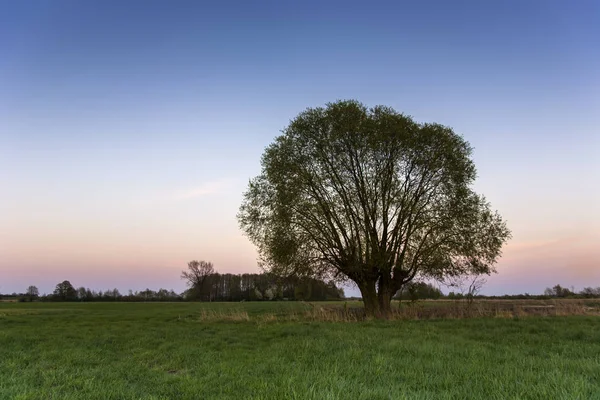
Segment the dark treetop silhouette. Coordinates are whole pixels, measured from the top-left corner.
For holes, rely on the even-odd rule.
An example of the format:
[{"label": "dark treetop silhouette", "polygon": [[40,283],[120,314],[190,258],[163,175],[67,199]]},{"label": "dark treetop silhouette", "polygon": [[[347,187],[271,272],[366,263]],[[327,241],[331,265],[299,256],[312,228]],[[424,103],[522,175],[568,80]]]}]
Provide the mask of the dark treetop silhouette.
[{"label": "dark treetop silhouette", "polygon": [[416,278],[444,278],[455,275],[491,273],[510,232],[501,218],[482,197],[470,188],[476,177],[470,145],[450,128],[437,124],[420,124],[388,107],[378,106],[369,109],[357,101],[339,101],[322,108],[308,109],[297,116],[262,156],[262,173],[250,181],[238,215],[241,227],[258,248],[263,268],[279,275],[314,276],[354,281],[361,292],[367,315],[379,317],[389,316],[392,297],[399,288]]}]

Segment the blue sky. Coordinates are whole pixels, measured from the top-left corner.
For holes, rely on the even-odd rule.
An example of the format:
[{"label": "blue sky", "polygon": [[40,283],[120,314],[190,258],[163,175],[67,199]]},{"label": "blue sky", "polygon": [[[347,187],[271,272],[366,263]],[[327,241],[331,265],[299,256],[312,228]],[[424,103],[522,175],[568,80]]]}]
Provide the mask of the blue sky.
[{"label": "blue sky", "polygon": [[508,221],[514,237],[484,291],[493,294],[543,291],[547,285],[600,286],[600,188],[600,111],[600,3],[593,1],[286,2],[114,1],[0,1],[0,187],[0,292],[22,291],[31,283],[48,293],[56,283],[68,278],[75,286],[131,288],[184,288],[178,273],[190,259],[212,260],[220,272],[256,272],[256,251],[238,229],[235,217],[247,180],[258,173],[261,152],[298,112],[339,99],[357,99],[369,105],[386,104],[423,122],[438,122],[452,127],[475,147],[474,158],[480,175],[476,185]]}]

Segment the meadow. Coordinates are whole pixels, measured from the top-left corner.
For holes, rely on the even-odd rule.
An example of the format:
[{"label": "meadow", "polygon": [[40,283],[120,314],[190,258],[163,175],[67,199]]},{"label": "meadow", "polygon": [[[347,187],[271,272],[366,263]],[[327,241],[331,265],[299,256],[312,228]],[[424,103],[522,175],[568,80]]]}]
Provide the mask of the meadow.
[{"label": "meadow", "polygon": [[[481,311],[491,308],[484,302],[474,303],[474,318],[460,318],[452,312],[445,314],[426,310],[452,310],[454,303],[424,302],[416,306],[403,305],[396,321],[354,320],[360,305],[351,303],[248,302],[244,303],[0,303],[0,399],[513,399],[600,399],[600,318],[595,311],[596,303],[577,303],[582,315],[562,315],[576,309],[570,303],[558,313],[556,304],[520,304],[495,302],[492,313]],[[528,314],[527,309],[544,310],[545,315]]]}]

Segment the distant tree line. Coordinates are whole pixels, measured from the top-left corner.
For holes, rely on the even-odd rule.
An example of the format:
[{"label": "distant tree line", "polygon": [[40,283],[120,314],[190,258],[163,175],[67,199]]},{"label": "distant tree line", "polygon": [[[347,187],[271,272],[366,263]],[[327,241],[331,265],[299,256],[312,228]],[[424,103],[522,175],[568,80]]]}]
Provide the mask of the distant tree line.
[{"label": "distant tree line", "polygon": [[512,295],[490,296],[475,294],[469,289],[462,291],[451,291],[447,294],[442,293],[440,289],[429,283],[423,282],[411,282],[396,293],[394,298],[398,300],[409,300],[442,299],[457,300],[468,299],[470,296],[477,299],[537,299],[542,300],[556,298],[571,298],[575,299],[588,298],[600,298],[600,287],[586,287],[577,293],[574,288],[564,287],[558,284],[550,288],[546,288],[543,294],[531,294],[527,293]]},{"label": "distant tree line", "polygon": [[141,301],[184,301],[183,296],[171,290],[163,289],[156,291],[149,289],[141,291],[135,291],[129,290],[127,294],[121,294],[118,289],[113,289],[104,291],[100,290],[98,291],[83,287],[75,288],[67,279],[57,284],[54,290],[51,294],[40,295],[36,286],[30,286],[25,293],[8,295],[3,295],[4,298],[14,298],[22,302],[33,301],[62,301],[97,302],[128,301],[132,302]]},{"label": "distant tree line", "polygon": [[[83,287],[76,288],[68,281],[59,282],[51,294],[40,295],[37,286],[29,286],[24,293],[0,294],[0,299],[12,300],[24,302],[33,301],[68,301],[91,302],[109,302],[113,301],[132,302],[166,301],[170,302],[185,301],[215,301],[220,302],[237,301],[288,300],[321,301],[344,299],[344,291],[333,284],[314,279],[303,279],[295,278],[283,279],[267,273],[257,274],[220,274],[210,270],[195,283],[189,284],[189,289],[180,294],[168,289],[135,291],[129,290],[127,294],[121,294],[118,289],[98,291]],[[452,291],[446,294],[430,283],[414,281],[406,285],[395,294],[394,299],[402,301],[432,300],[439,299],[460,300],[468,298],[466,293]],[[585,298],[600,298],[600,287],[586,287],[578,292],[558,284],[550,288],[546,288],[543,294],[523,294],[495,296],[475,295],[475,299],[499,299],[516,300],[520,299]],[[360,297],[350,297],[345,300],[360,300]]]},{"label": "distant tree line", "polygon": [[600,297],[600,287],[592,288],[594,287],[586,287],[578,293],[575,293],[574,288],[569,289],[558,284],[551,288],[546,288],[544,295],[549,297],[564,298],[573,298],[578,297],[589,298],[593,298]]},{"label": "distant tree line", "polygon": [[344,298],[343,290],[330,283],[326,283],[320,280],[310,278],[304,279],[295,279],[283,280],[269,274],[223,274],[215,273],[208,276],[202,285],[194,286],[183,293],[186,300],[227,302],[234,301],[287,300],[316,301],[339,300]]},{"label": "distant tree line", "polygon": [[75,288],[68,280],[58,283],[53,292],[49,294],[40,295],[37,286],[29,286],[25,293],[0,294],[0,299],[11,300],[16,300],[20,302],[43,301],[91,302],[111,302],[115,301],[130,302],[163,301],[184,301],[184,296],[172,290],[162,289],[162,288],[157,291],[146,289],[142,291],[135,291],[129,290],[127,294],[121,294],[118,289],[114,289],[103,291],[98,289],[98,291],[83,287]]},{"label": "distant tree line", "polygon": [[184,294],[185,300],[208,301],[249,301],[272,300],[292,300],[315,301],[339,300],[344,298],[343,289],[337,287],[334,283],[312,278],[300,278],[296,277],[284,278],[269,273],[251,274],[222,274],[215,272],[212,263],[203,261],[191,261],[188,265],[188,269],[182,272],[181,278],[186,280],[189,288]]},{"label": "distant tree line", "polygon": [[[594,287],[586,287],[577,293],[573,287],[569,289],[558,284],[550,288],[546,288],[542,294],[533,294],[527,293],[511,295],[492,296],[478,295],[474,298],[483,299],[501,299],[514,300],[525,299],[544,300],[556,298],[570,298],[574,299],[591,298],[600,298],[600,287],[592,288]],[[450,292],[446,297],[449,299],[461,299],[465,297],[464,294],[460,293]]]},{"label": "distant tree line", "polygon": [[412,281],[405,285],[398,291],[394,297],[395,300],[407,300],[411,301],[431,299],[439,299],[444,297],[443,292],[437,287],[430,283],[424,282]]}]

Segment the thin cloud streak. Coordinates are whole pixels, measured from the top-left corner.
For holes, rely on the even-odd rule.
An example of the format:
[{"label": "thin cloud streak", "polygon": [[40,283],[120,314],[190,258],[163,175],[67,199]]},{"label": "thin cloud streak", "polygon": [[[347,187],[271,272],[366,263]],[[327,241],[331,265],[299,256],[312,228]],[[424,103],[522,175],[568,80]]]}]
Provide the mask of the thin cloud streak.
[{"label": "thin cloud streak", "polygon": [[199,198],[211,195],[222,193],[231,185],[228,181],[219,181],[217,182],[209,182],[201,185],[195,188],[186,190],[182,190],[178,192],[174,195],[174,200],[186,200],[195,198]]}]

